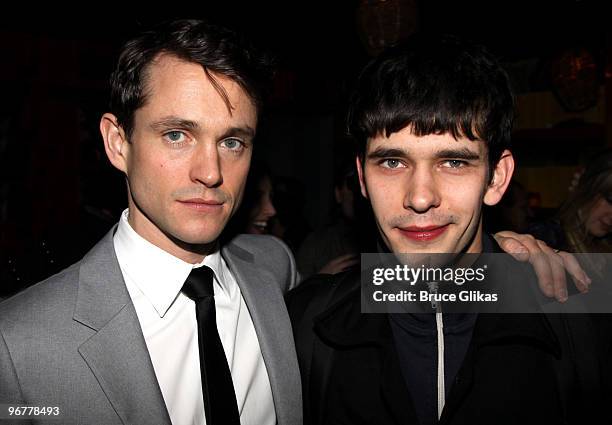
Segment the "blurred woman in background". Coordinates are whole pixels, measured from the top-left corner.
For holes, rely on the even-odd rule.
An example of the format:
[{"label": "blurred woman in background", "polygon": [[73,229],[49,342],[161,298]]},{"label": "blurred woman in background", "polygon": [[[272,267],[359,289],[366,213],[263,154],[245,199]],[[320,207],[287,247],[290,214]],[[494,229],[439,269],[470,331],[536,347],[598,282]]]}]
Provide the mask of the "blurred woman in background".
[{"label": "blurred woman in background", "polygon": [[581,253],[590,252],[612,253],[612,150],[607,150],[595,156],[589,163],[579,179],[576,187],[571,193],[559,212],[559,220],[565,241],[564,246],[568,251]]},{"label": "blurred woman in background", "polygon": [[256,234],[266,234],[270,233],[270,223],[277,213],[273,200],[273,181],[271,173],[266,164],[258,160],[254,160],[251,165],[248,176],[241,205],[238,211],[237,211],[225,233],[225,238],[230,238],[239,233]]}]

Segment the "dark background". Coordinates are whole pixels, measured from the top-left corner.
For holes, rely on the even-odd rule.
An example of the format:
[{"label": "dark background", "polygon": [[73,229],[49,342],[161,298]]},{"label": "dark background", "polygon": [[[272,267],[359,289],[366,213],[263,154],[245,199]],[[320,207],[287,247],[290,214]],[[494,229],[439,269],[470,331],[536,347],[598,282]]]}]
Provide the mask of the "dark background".
[{"label": "dark background", "polygon": [[[291,178],[302,188],[304,215],[313,229],[325,223],[330,214],[333,166],[349,149],[344,137],[343,115],[347,94],[358,72],[371,56],[363,41],[366,36],[394,41],[415,30],[459,34],[488,46],[505,64],[522,100],[523,122],[514,135],[515,149],[519,162],[532,168],[519,175],[528,189],[545,201],[543,207],[551,209],[567,185],[568,174],[585,155],[610,143],[610,120],[606,119],[612,112],[610,77],[610,22],[600,1],[520,1],[502,0],[485,2],[425,0],[381,1],[276,2],[226,3],[210,2],[131,5],[128,11],[126,4],[92,3],[81,9],[76,7],[5,13],[0,30],[0,95],[0,296],[41,279],[80,257],[117,219],[126,202],[123,179],[107,162],[98,131],[98,119],[107,106],[107,81],[123,41],[157,21],[183,17],[208,18],[245,33],[278,56],[279,70],[258,137],[258,148],[275,175]],[[530,120],[529,111],[538,110],[542,98],[555,102],[555,64],[562,53],[575,48],[588,52],[593,62],[598,97],[580,111],[568,111],[557,104],[560,112],[545,121]],[[397,11],[387,24],[358,25],[364,16],[379,16],[373,8],[383,7]],[[549,181],[542,182],[538,173],[543,170],[553,170]],[[537,99],[530,93],[544,93]]]}]

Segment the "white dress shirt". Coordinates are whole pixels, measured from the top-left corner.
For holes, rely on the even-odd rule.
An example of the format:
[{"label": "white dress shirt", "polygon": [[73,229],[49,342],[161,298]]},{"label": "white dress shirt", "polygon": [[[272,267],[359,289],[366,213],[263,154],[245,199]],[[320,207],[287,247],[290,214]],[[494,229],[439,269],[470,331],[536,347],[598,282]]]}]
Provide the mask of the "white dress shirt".
[{"label": "white dress shirt", "polygon": [[276,423],[276,419],[269,379],[253,323],[237,282],[222,257],[219,250],[206,256],[203,262],[195,265],[182,261],[147,241],[135,232],[127,221],[128,213],[127,208],[123,213],[114,237],[114,246],[127,289],[134,305],[163,397],[173,425],[201,425],[206,423],[202,393],[195,303],[180,291],[188,275],[194,267],[206,265],[214,271],[214,288],[217,326],[230,369],[235,390],[242,425],[271,425]]}]

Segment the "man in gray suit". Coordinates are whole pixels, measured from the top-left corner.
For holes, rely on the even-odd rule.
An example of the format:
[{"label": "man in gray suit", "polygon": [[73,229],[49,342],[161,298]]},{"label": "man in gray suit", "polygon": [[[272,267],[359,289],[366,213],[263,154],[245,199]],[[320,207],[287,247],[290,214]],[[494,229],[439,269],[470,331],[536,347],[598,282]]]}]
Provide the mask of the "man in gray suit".
[{"label": "man in gray suit", "polygon": [[[192,270],[205,266],[212,268],[214,295],[213,314],[231,377],[241,424],[301,424],[301,396],[298,367],[283,294],[298,281],[293,256],[282,242],[271,237],[241,236],[220,244],[220,234],[240,203],[251,158],[263,83],[267,75],[266,61],[232,31],[199,21],[175,21],[131,40],[124,47],[111,81],[111,112],[103,115],[100,127],[109,161],[125,174],[128,187],[128,207],[117,225],[79,262],[0,305],[0,421],[32,418],[61,424],[219,424],[208,416],[207,393],[200,378],[199,311],[182,289]],[[39,409],[15,410],[21,404]]]}]

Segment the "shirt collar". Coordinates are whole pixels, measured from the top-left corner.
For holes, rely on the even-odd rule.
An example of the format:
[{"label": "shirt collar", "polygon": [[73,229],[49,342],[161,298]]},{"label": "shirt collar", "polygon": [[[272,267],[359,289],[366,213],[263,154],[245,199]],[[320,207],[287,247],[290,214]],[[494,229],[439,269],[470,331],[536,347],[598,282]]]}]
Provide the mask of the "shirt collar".
[{"label": "shirt collar", "polygon": [[215,278],[215,284],[219,285],[219,286],[223,292],[229,295],[231,291],[230,284],[233,281],[228,277],[229,269],[222,256],[218,244],[214,251],[208,254],[201,263],[194,265],[194,268],[204,264],[213,270]]},{"label": "shirt collar", "polygon": [[128,221],[128,208],[122,213],[117,230],[114,236],[114,244],[121,270],[128,275],[131,280],[145,296],[154,307],[160,317],[163,317],[177,298],[184,283],[192,269],[205,265],[213,270],[215,278],[215,284],[220,286],[221,290],[229,294],[231,290],[228,286],[230,281],[226,276],[227,267],[220,253],[218,246],[215,251],[207,255],[202,262],[195,264],[188,263],[172,255],[143,238],[132,228]]}]

